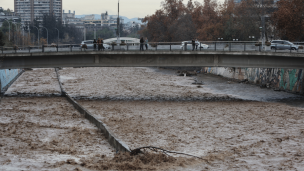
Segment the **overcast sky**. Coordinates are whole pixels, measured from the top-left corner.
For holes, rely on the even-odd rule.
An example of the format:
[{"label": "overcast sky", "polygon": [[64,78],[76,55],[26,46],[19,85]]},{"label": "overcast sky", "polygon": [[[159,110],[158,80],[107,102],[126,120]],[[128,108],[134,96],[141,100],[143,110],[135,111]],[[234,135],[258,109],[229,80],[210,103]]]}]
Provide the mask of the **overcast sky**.
[{"label": "overcast sky", "polygon": [[[111,15],[117,15],[117,4],[118,0],[63,0],[63,9],[66,13],[69,10],[73,11],[75,10],[76,11],[76,15],[89,14],[100,14],[106,12],[104,11],[108,11],[110,16]],[[142,18],[148,15],[149,15],[153,14],[156,10],[161,8],[160,7],[161,3],[163,0],[120,0],[120,15],[125,16],[129,18],[135,18],[139,17]],[[0,6],[4,8],[4,9],[11,8],[9,9],[14,9],[14,0],[0,0],[1,2]],[[184,0],[184,3],[188,2],[188,0]],[[203,0],[202,0],[198,0],[196,1],[203,2]],[[218,1],[222,1],[224,0],[220,0]]]}]

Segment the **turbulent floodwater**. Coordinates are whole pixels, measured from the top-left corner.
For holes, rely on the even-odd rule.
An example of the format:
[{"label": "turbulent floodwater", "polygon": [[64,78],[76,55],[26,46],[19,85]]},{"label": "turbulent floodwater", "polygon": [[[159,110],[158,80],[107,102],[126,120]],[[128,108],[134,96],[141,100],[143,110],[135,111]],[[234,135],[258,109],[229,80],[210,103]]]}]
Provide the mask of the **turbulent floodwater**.
[{"label": "turbulent floodwater", "polygon": [[[195,77],[177,77],[176,70],[153,68],[65,68],[59,72],[64,89],[97,118],[104,122],[117,137],[124,142],[132,149],[149,145],[160,147],[170,150],[183,152],[199,156],[205,159],[204,161],[190,160],[185,158],[169,159],[158,156],[146,158],[131,158],[124,156],[112,159],[103,156],[109,156],[113,155],[102,137],[98,136],[96,140],[94,128],[89,128],[90,136],[87,143],[75,141],[75,132],[85,133],[89,123],[81,121],[78,113],[67,104],[65,100],[58,98],[46,99],[23,99],[18,101],[18,97],[9,97],[2,103],[0,114],[4,125],[3,129],[5,133],[1,134],[0,140],[15,142],[18,136],[22,137],[22,142],[32,142],[30,146],[22,151],[18,148],[1,143],[0,148],[7,150],[0,157],[0,162],[8,168],[16,168],[21,167],[16,161],[15,165],[11,158],[15,153],[21,161],[25,161],[23,153],[33,157],[36,152],[31,148],[33,144],[41,141],[42,134],[46,143],[41,146],[37,146],[37,150],[41,150],[44,155],[55,155],[47,151],[51,149],[65,149],[59,160],[52,164],[40,164],[39,169],[52,166],[51,170],[55,170],[60,168],[75,168],[83,170],[117,169],[198,170],[301,170],[304,166],[304,149],[303,145],[304,131],[304,109],[291,105],[303,106],[302,96],[260,88],[255,85],[242,84],[207,74],[199,74]],[[25,94],[59,94],[60,90],[53,70],[45,69],[28,71],[16,81],[6,94],[7,96]],[[57,137],[54,142],[54,133],[46,133],[45,127],[50,131],[61,129],[61,133],[64,138]],[[44,120],[43,124],[37,125],[31,117],[33,112],[39,118]],[[69,143],[79,147],[80,154],[72,148],[65,148]],[[68,120],[70,125],[60,128],[61,119]],[[202,81],[203,85],[193,85],[194,79]],[[26,138],[33,128],[37,128],[37,131]],[[29,164],[30,169],[35,171],[35,164]],[[73,167],[65,159],[73,159]],[[42,163],[51,158],[47,158],[38,161]],[[82,129],[74,130],[74,124]],[[28,122],[36,124],[30,127]],[[58,107],[59,112],[52,112]],[[21,129],[16,125],[21,122]],[[21,136],[23,130],[27,133]],[[48,102],[53,104],[47,107]],[[55,147],[57,142],[60,148]],[[28,118],[25,122],[22,118]],[[120,165],[128,161],[126,165]],[[18,118],[15,123],[14,117]],[[65,158],[62,155],[69,155]],[[30,82],[25,81],[30,78]],[[78,138],[82,140],[84,136]]]}]

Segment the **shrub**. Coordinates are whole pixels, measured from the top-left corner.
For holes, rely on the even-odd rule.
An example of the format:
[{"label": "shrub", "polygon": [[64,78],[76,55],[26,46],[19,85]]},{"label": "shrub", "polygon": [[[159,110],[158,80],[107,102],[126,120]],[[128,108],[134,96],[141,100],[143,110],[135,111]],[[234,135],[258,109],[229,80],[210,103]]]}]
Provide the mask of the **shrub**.
[{"label": "shrub", "polygon": [[303,46],[299,46],[299,49],[304,49]]}]

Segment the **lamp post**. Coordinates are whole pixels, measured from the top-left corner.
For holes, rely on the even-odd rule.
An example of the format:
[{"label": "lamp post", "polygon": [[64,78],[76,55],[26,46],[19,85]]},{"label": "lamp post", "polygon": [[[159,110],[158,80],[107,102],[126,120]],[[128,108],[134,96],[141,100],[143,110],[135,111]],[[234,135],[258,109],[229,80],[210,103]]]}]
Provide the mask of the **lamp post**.
[{"label": "lamp post", "polygon": [[47,33],[47,46],[48,44],[48,32],[47,28],[43,27],[42,28],[46,29]]},{"label": "lamp post", "polygon": [[9,42],[10,40],[10,23],[7,19],[3,19],[6,20],[9,24]]},{"label": "lamp post", "polygon": [[96,39],[96,24],[94,24],[94,39]]},{"label": "lamp post", "polygon": [[23,44],[23,49],[24,47],[24,25],[22,25],[22,29],[23,41],[22,40]]},{"label": "lamp post", "polygon": [[59,30],[56,28],[55,28],[58,32],[57,45],[58,47],[59,37]]},{"label": "lamp post", "polygon": [[[259,27],[261,33],[261,37],[262,37],[262,51],[264,47],[264,32],[263,32],[263,27]],[[263,18],[262,18],[263,19]],[[263,20],[262,21],[263,21]]]},{"label": "lamp post", "polygon": [[117,25],[117,45],[121,44],[120,43],[120,24],[119,11],[119,0],[118,1],[118,12]]},{"label": "lamp post", "polygon": [[[12,25],[13,37],[15,46],[16,44],[16,38],[15,33]],[[14,24],[16,29],[17,32],[17,27],[16,23],[11,22],[13,23],[10,24]]]},{"label": "lamp post", "polygon": [[35,27],[37,29],[38,33],[38,47],[39,45],[39,30],[36,26],[32,26]]}]

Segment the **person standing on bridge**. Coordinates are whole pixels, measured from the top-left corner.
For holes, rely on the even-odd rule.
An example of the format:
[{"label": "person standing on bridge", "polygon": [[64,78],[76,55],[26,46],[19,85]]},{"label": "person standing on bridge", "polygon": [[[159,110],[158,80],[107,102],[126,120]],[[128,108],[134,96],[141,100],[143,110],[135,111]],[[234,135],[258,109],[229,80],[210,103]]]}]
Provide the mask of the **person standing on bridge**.
[{"label": "person standing on bridge", "polygon": [[144,43],[143,37],[141,37],[140,42],[140,51],[143,51],[143,47]]},{"label": "person standing on bridge", "polygon": [[95,38],[93,42],[94,46],[94,51],[96,51],[97,42]]},{"label": "person standing on bridge", "polygon": [[192,39],[192,48],[193,46],[192,51],[194,51],[195,47],[195,41],[196,40]]},{"label": "person standing on bridge", "polygon": [[98,50],[99,52],[101,48],[101,44],[100,39],[99,37],[97,41]]},{"label": "person standing on bridge", "polygon": [[101,50],[104,51],[105,49],[104,45],[103,47],[103,42],[104,44],[102,37],[100,41],[101,43]]},{"label": "person standing on bridge", "polygon": [[146,36],[145,41],[145,45],[147,51],[148,49],[148,38]]},{"label": "person standing on bridge", "polygon": [[196,50],[197,50],[199,43],[200,42],[196,39],[195,38]]}]

